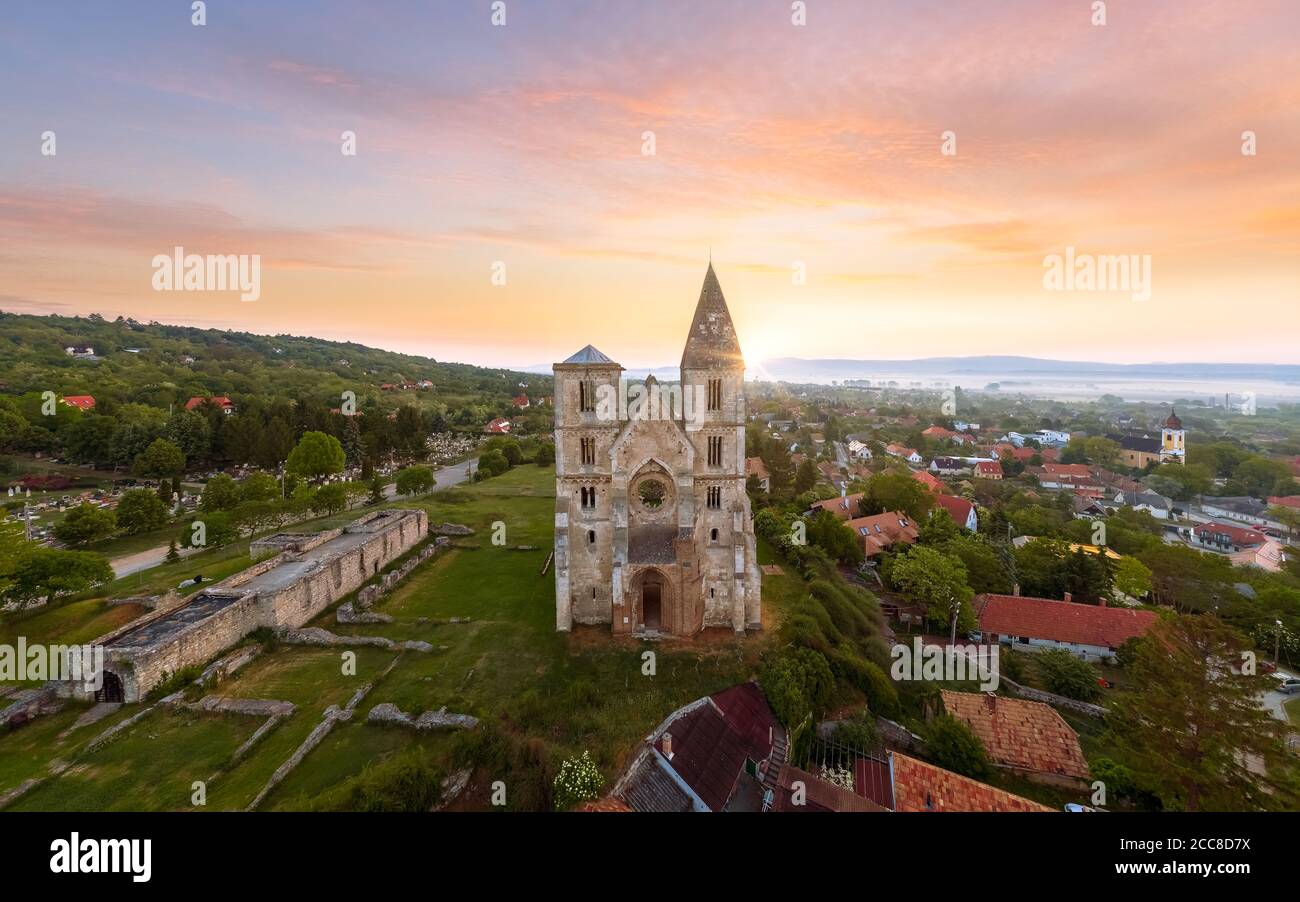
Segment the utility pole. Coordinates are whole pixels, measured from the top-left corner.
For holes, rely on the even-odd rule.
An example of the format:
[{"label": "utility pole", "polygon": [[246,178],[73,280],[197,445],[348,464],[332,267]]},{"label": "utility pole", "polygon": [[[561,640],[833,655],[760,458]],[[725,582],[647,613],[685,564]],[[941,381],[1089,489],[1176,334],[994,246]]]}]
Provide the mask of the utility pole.
[{"label": "utility pole", "polygon": [[950,645],[955,645],[958,617],[960,609],[960,604],[954,596],[951,600],[951,616],[950,639]]},{"label": "utility pole", "polygon": [[1283,625],[1282,621],[1278,620],[1275,623],[1275,641],[1274,664],[1279,664],[1280,636]]}]

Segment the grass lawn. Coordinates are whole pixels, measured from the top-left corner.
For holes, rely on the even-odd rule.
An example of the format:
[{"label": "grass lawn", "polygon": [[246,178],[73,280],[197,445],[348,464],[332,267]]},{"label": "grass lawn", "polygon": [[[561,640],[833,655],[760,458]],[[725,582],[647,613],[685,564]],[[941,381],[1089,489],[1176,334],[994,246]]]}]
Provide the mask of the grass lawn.
[{"label": "grass lawn", "polygon": [[1300,726],[1300,698],[1294,698],[1284,702],[1284,707],[1290,723],[1294,726]]},{"label": "grass lawn", "polygon": [[[554,631],[554,573],[540,574],[551,548],[555,470],[524,464],[500,477],[399,503],[428,510],[432,525],[455,521],[477,532],[422,566],[374,609],[395,617],[392,624],[338,625],[330,610],[313,623],[338,633],[424,640],[434,646],[432,654],[357,647],[357,676],[342,674],[341,650],[283,646],[264,654],[213,691],[221,695],[294,701],[300,709],[266,737],[239,766],[216,777],[208,787],[208,810],[242,809],[315,726],[329,704],[343,705],[361,685],[374,679],[397,657],[395,669],[376,683],[351,722],[340,724],[262,804],[265,809],[306,809],[321,794],[358,779],[367,766],[416,746],[445,774],[458,767],[457,747],[478,739],[487,747],[468,757],[477,767],[476,782],[507,781],[509,808],[539,808],[561,759],[589,749],[608,781],[615,777],[636,744],[673,709],[756,674],[764,652],[773,647],[779,615],[808,597],[803,581],[791,570],[764,577],[765,632],[738,640],[727,631],[710,631],[694,641],[644,642],[610,636],[607,626],[579,628],[567,635]],[[191,780],[206,779],[224,767],[234,749],[261,724],[258,718],[159,711],[21,801],[22,808],[187,808]],[[414,715],[442,707],[479,717],[484,726],[470,734],[418,734],[400,727],[368,725],[365,714],[384,701]],[[143,575],[139,587],[166,586],[184,574],[237,569],[248,561],[241,550],[223,559],[221,548]],[[74,627],[93,632],[89,619],[106,615],[88,599],[43,613],[48,634],[69,633]],[[0,738],[0,760],[23,742],[37,758],[39,722]],[[493,523],[505,524],[506,546],[492,545]],[[0,767],[0,792],[22,779]],[[653,676],[643,673],[645,651],[656,658]]]}]

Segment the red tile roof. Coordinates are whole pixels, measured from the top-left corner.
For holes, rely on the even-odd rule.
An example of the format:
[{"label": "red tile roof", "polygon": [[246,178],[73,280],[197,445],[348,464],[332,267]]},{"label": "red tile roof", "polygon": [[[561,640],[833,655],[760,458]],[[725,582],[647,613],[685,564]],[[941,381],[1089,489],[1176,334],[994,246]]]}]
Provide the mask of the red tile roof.
[{"label": "red tile roof", "polygon": [[757,476],[761,479],[770,479],[770,474],[763,460],[759,457],[746,458],[746,475],[753,475]]},{"label": "red tile roof", "polygon": [[1000,765],[1031,772],[1086,778],[1090,772],[1080,747],[1077,734],[1055,710],[1044,703],[985,694],[940,690],[946,712],[970,727],[984,746],[991,760]]},{"label": "red tile roof", "polygon": [[1092,478],[1093,474],[1089,466],[1084,464],[1074,464],[1044,463],[1042,470],[1049,476],[1068,476],[1080,479]]},{"label": "red tile roof", "polygon": [[976,474],[997,475],[1002,475],[1002,468],[1000,462],[996,461],[980,461],[976,463]]},{"label": "red tile roof", "polygon": [[[774,810],[782,812],[880,812],[889,810],[849,790],[786,763],[781,769],[775,789]],[[803,791],[802,804],[795,804],[795,782],[801,783]]]},{"label": "red tile roof", "polygon": [[95,405],[95,399],[89,395],[80,395],[76,396],[66,396],[62,399],[64,403],[82,410],[86,410],[93,409]]},{"label": "red tile roof", "polygon": [[840,519],[845,521],[852,520],[859,510],[859,503],[863,497],[863,493],[855,493],[844,496],[827,499],[813,503],[811,507],[816,510],[827,510]]},{"label": "red tile roof", "polygon": [[1009,595],[987,594],[976,599],[980,630],[984,633],[1011,636],[1019,636],[1110,648],[1117,648],[1130,638],[1142,635],[1155,623],[1157,616],[1154,612]]},{"label": "red tile roof", "polygon": [[192,410],[209,402],[218,407],[223,408],[234,406],[230,398],[223,396],[215,396],[208,398],[195,396],[190,398],[185,405],[186,410]]},{"label": "red tile roof", "polygon": [[946,510],[955,522],[960,526],[964,528],[967,524],[970,514],[974,507],[973,503],[961,498],[945,494],[937,494],[934,499],[942,508]]},{"label": "red tile roof", "polygon": [[1046,806],[896,752],[891,752],[890,756],[894,779],[895,811],[906,812],[1012,812],[1051,811]]},{"label": "red tile roof", "polygon": [[909,472],[913,478],[920,482],[933,492],[941,492],[945,487],[942,481],[926,470],[913,470]]},{"label": "red tile roof", "polygon": [[[743,683],[709,697],[711,703],[694,708],[671,723],[666,732],[671,735],[671,766],[712,812],[723,810],[733,791],[748,758],[756,763],[764,761],[771,755],[774,736],[781,729],[757,683]],[[662,734],[656,741],[656,748],[664,754]]]},{"label": "red tile roof", "polygon": [[1198,525],[1193,532],[1200,538],[1212,540],[1214,536],[1222,534],[1228,536],[1232,544],[1242,546],[1262,545],[1268,538],[1259,531],[1233,525],[1215,522]]},{"label": "red tile roof", "polygon": [[1268,498],[1268,503],[1272,505],[1300,509],[1300,495],[1293,495],[1291,496],[1272,496]]},{"label": "red tile roof", "polygon": [[877,515],[852,519],[846,524],[853,530],[858,539],[864,543],[864,552],[868,558],[899,543],[912,544],[917,540],[919,533],[918,524],[905,514],[900,512],[888,512]]}]

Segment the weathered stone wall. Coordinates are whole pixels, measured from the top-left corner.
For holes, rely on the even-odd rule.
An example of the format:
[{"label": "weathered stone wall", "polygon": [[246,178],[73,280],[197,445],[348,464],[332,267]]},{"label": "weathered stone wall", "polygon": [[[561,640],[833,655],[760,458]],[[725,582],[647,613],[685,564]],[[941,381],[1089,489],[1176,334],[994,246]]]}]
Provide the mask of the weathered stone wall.
[{"label": "weathered stone wall", "polygon": [[[189,626],[174,636],[145,647],[128,646],[130,632],[167,614],[171,611],[139,620],[96,641],[101,645],[125,635],[124,644],[107,649],[107,669],[122,679],[126,702],[140,701],[155,684],[189,666],[204,663],[254,630],[264,627],[287,629],[298,628],[368,580],[371,576],[425,538],[428,527],[425,511],[376,511],[341,529],[322,533],[330,538],[318,541],[312,536],[297,545],[300,551],[283,551],[197,593],[190,601],[208,594],[239,594],[253,579],[299,559],[302,554],[346,533],[375,531],[361,544],[314,561],[311,568],[279,589],[247,590],[247,595]],[[64,684],[65,694],[78,694],[76,687]]]}]

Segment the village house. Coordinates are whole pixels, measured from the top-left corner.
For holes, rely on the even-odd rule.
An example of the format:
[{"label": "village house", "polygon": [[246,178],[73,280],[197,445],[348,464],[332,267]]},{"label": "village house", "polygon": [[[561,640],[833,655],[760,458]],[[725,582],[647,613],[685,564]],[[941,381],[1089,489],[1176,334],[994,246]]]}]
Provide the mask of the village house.
[{"label": "village house", "polygon": [[869,559],[898,545],[910,545],[915,543],[919,535],[919,527],[907,514],[895,511],[875,515],[850,519],[847,524],[855,533],[863,546],[865,556]]},{"label": "village house", "polygon": [[493,419],[486,424],[483,431],[490,434],[508,434],[511,429],[511,422],[508,418],[499,417]]},{"label": "village house", "polygon": [[820,510],[826,510],[833,514],[842,521],[848,521],[857,517],[863,495],[862,493],[853,493],[814,502],[811,506],[810,513],[815,513]]},{"label": "village house", "polygon": [[922,463],[922,457],[916,450],[897,443],[890,443],[886,448],[886,452],[892,456],[903,459],[912,464],[918,464]]},{"label": "village house", "polygon": [[848,454],[856,460],[869,461],[874,457],[870,449],[864,442],[854,439],[848,442],[847,448]]},{"label": "village house", "polygon": [[770,491],[770,473],[766,465],[762,459],[758,457],[746,458],[746,477],[753,476],[758,478],[759,484],[763,491]]},{"label": "village house", "polygon": [[977,478],[1000,480],[1003,478],[1003,471],[1000,462],[996,461],[978,461],[975,466],[973,475]]},{"label": "village house", "polygon": [[1234,553],[1264,544],[1268,537],[1263,533],[1257,530],[1230,524],[1212,522],[1197,525],[1192,532],[1191,546],[1223,553]]},{"label": "village house", "polygon": [[978,528],[978,519],[975,505],[968,500],[947,494],[940,493],[935,495],[935,500],[939,507],[947,512],[958,526],[971,532],[976,532]]},{"label": "village house", "polygon": [[997,766],[1023,774],[1036,781],[1077,788],[1089,777],[1089,769],[1080,746],[1077,733],[1052,707],[1044,703],[984,693],[957,692],[944,689],[941,693],[942,705],[948,714],[967,725],[980,740],[992,762]]},{"label": "village house", "polygon": [[963,459],[948,457],[936,457],[931,462],[929,468],[931,473],[941,476],[952,476],[967,473],[972,469]]},{"label": "village house", "polygon": [[935,476],[927,470],[911,470],[910,474],[912,478],[924,485],[928,490],[935,493],[944,491],[945,487],[943,483]]},{"label": "village house", "polygon": [[193,396],[186,403],[184,408],[188,411],[192,411],[206,404],[210,404],[220,409],[224,415],[233,415],[236,411],[235,405],[230,398],[223,396],[215,396],[209,397]]},{"label": "village house", "polygon": [[1147,490],[1139,492],[1117,492],[1110,500],[1110,506],[1131,508],[1135,510],[1148,513],[1156,519],[1167,520],[1172,516],[1173,508],[1172,500],[1155,492]]},{"label": "village house", "polygon": [[1156,622],[1155,612],[1071,602],[1068,594],[1064,601],[1015,595],[986,594],[976,597],[975,606],[981,642],[1008,644],[1017,650],[1063,649],[1086,660],[1110,659],[1124,642],[1144,634]]},{"label": "village house", "polygon": [[89,395],[76,395],[72,396],[66,396],[60,400],[65,405],[84,411],[92,410],[95,406],[95,399]]},{"label": "village house", "polygon": [[670,812],[765,811],[775,800],[779,776],[787,758],[787,736],[757,684],[749,681],[695,701],[673,712],[643,741],[626,771],[619,778],[610,794],[636,812]]},{"label": "village house", "polygon": [[93,347],[88,345],[73,345],[64,348],[65,354],[76,359],[95,359],[95,352]]}]

